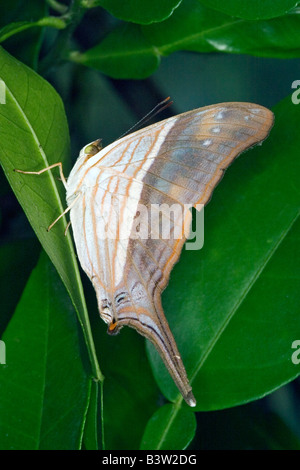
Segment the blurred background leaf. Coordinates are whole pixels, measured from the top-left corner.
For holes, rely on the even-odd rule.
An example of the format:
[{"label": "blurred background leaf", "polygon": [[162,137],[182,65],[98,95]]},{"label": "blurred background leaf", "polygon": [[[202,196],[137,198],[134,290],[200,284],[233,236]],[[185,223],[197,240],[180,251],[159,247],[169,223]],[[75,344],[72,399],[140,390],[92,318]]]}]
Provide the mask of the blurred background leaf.
[{"label": "blurred background leaf", "polygon": [[120,19],[135,23],[146,24],[163,21],[164,19],[168,18],[179,5],[182,0],[143,0],[143,4],[138,0],[128,0],[125,2],[122,0],[86,0],[86,4],[92,7],[97,6],[101,6],[108,10],[111,14]]},{"label": "blurred background leaf", "polygon": [[155,48],[147,40],[138,26],[134,24],[124,24],[114,30],[98,45],[82,54],[75,52],[70,55],[70,59],[81,64],[96,68],[112,77],[119,78],[145,78],[155,71],[159,64],[160,58]]},{"label": "blurred background leaf", "polygon": [[87,363],[82,334],[77,323],[75,311],[67,293],[48,257],[43,253],[29,280],[13,317],[3,336],[7,351],[6,365],[1,365],[0,385],[1,389],[0,412],[0,449],[78,449],[81,444],[82,429],[87,401],[87,384],[89,379],[82,362],[83,357]]},{"label": "blurred background leaf", "polygon": [[[0,27],[8,27],[11,23],[20,22],[33,22],[38,20],[47,14],[48,10],[46,2],[38,0],[2,0],[0,3]],[[6,50],[26,64],[36,69],[42,42],[43,31],[39,28],[25,31],[18,35],[9,39],[5,44]]]},{"label": "blurred background leaf", "polygon": [[[0,289],[1,305],[0,328],[0,336],[4,331],[15,309],[31,272],[37,262],[39,254],[39,246],[37,240],[33,238],[30,239],[18,240],[13,242],[1,244],[0,249],[0,257],[1,261],[0,266]],[[31,256],[27,256],[29,252]]]},{"label": "blurred background leaf", "polygon": [[23,21],[11,23],[7,25],[0,29],[0,42],[3,42],[15,35],[27,30],[31,28],[43,27],[47,26],[48,27],[54,27],[60,29],[64,29],[66,25],[62,20],[51,17],[45,17],[33,22],[34,21],[23,22]]},{"label": "blurred background leaf", "polygon": [[199,0],[200,3],[212,8],[223,12],[230,15],[247,19],[252,20],[273,18],[276,17],[281,16],[289,12],[292,8],[296,6],[298,2],[297,0],[245,0],[241,2],[237,0],[227,0],[225,4],[222,0]]},{"label": "blurred background leaf", "polygon": [[201,5],[197,0],[184,0],[169,19],[160,23],[142,26],[130,23],[118,26],[113,30],[98,44],[82,53],[78,51],[71,52],[68,59],[96,69],[114,78],[129,78],[142,79],[152,74],[159,65],[160,56],[165,56],[180,50],[185,50],[206,53],[215,51],[240,54],[249,54],[262,57],[269,57],[290,58],[299,56],[300,42],[300,16],[296,13],[269,20],[253,21],[232,17]]},{"label": "blurred background leaf", "polygon": [[249,54],[261,57],[277,57],[286,58],[299,56],[300,39],[299,26],[299,17],[297,13],[269,20],[250,21],[232,17],[203,6],[196,0],[185,0],[169,19],[160,24],[141,27],[149,42],[156,46],[160,53],[164,55],[180,50],[187,50],[199,52],[210,52],[217,51],[230,53]]}]

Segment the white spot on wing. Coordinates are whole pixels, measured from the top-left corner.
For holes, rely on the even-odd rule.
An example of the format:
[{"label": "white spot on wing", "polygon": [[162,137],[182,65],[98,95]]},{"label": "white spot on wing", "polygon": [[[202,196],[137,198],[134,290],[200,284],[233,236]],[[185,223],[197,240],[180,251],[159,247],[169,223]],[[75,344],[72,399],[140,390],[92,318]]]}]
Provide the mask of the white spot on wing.
[{"label": "white spot on wing", "polygon": [[224,117],[224,111],[220,111],[215,115],[215,119],[218,120],[222,120]]}]

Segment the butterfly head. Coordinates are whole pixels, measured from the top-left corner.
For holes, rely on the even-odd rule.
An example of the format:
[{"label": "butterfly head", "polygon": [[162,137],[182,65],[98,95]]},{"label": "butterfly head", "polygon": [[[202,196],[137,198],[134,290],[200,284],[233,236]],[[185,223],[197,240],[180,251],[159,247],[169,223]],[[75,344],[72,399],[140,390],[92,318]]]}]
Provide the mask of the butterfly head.
[{"label": "butterfly head", "polygon": [[102,144],[102,139],[99,139],[95,141],[88,144],[84,147],[82,149],[80,153],[80,157],[89,158],[90,158],[95,155],[100,151],[101,151],[103,147]]}]

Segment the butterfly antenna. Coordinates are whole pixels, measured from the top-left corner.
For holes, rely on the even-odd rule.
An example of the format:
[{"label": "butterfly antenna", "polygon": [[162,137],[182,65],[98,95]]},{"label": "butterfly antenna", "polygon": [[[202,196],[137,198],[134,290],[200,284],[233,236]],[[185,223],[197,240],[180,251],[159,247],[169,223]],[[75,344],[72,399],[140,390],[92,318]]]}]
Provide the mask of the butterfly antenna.
[{"label": "butterfly antenna", "polygon": [[127,135],[133,131],[134,130],[140,127],[151,119],[159,113],[173,104],[173,101],[170,101],[170,97],[168,97],[159,103],[150,111],[142,118],[137,122],[123,134],[117,139],[119,139]]}]

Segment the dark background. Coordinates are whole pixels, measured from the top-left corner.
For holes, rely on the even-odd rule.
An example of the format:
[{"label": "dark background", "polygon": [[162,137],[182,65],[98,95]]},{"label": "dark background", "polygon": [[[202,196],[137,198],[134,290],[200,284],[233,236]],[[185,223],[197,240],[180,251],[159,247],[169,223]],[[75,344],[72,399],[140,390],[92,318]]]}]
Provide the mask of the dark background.
[{"label": "dark background", "polygon": [[[163,58],[160,66],[150,79],[142,80],[117,80],[109,78],[94,70],[71,64],[63,64],[45,75],[63,98],[70,128],[72,157],[75,162],[82,145],[101,137],[105,146],[125,132],[155,106],[160,101],[169,96],[174,102],[172,106],[155,118],[157,120],[195,108],[225,101],[248,101],[271,107],[292,92],[291,85],[294,80],[300,79],[299,60],[265,59],[242,55],[210,54],[200,54],[181,52]],[[230,410],[199,414],[198,435],[205,436],[205,442],[196,445],[197,437],[192,446],[209,448],[218,441],[217,430],[229,418],[237,423],[231,436],[220,437],[219,447],[236,447],[238,440],[243,448],[248,436],[238,436],[239,424],[250,410],[253,415],[266,410],[274,411],[300,436],[300,412],[299,408],[300,384],[299,379],[257,402]],[[24,215],[1,172],[0,187],[1,219],[0,244],[17,239],[32,239],[34,235]],[[106,31],[104,30],[91,37],[86,33],[92,29],[85,24],[80,26],[75,36],[78,43],[82,48],[91,47]],[[52,44],[51,32],[48,32],[48,45]],[[9,285],[5,294],[8,299],[11,294]],[[32,265],[37,261],[37,254],[33,254]],[[31,266],[25,266],[24,271],[29,270]],[[1,326],[4,330],[5,321]],[[85,22],[91,21],[88,17]]]}]

